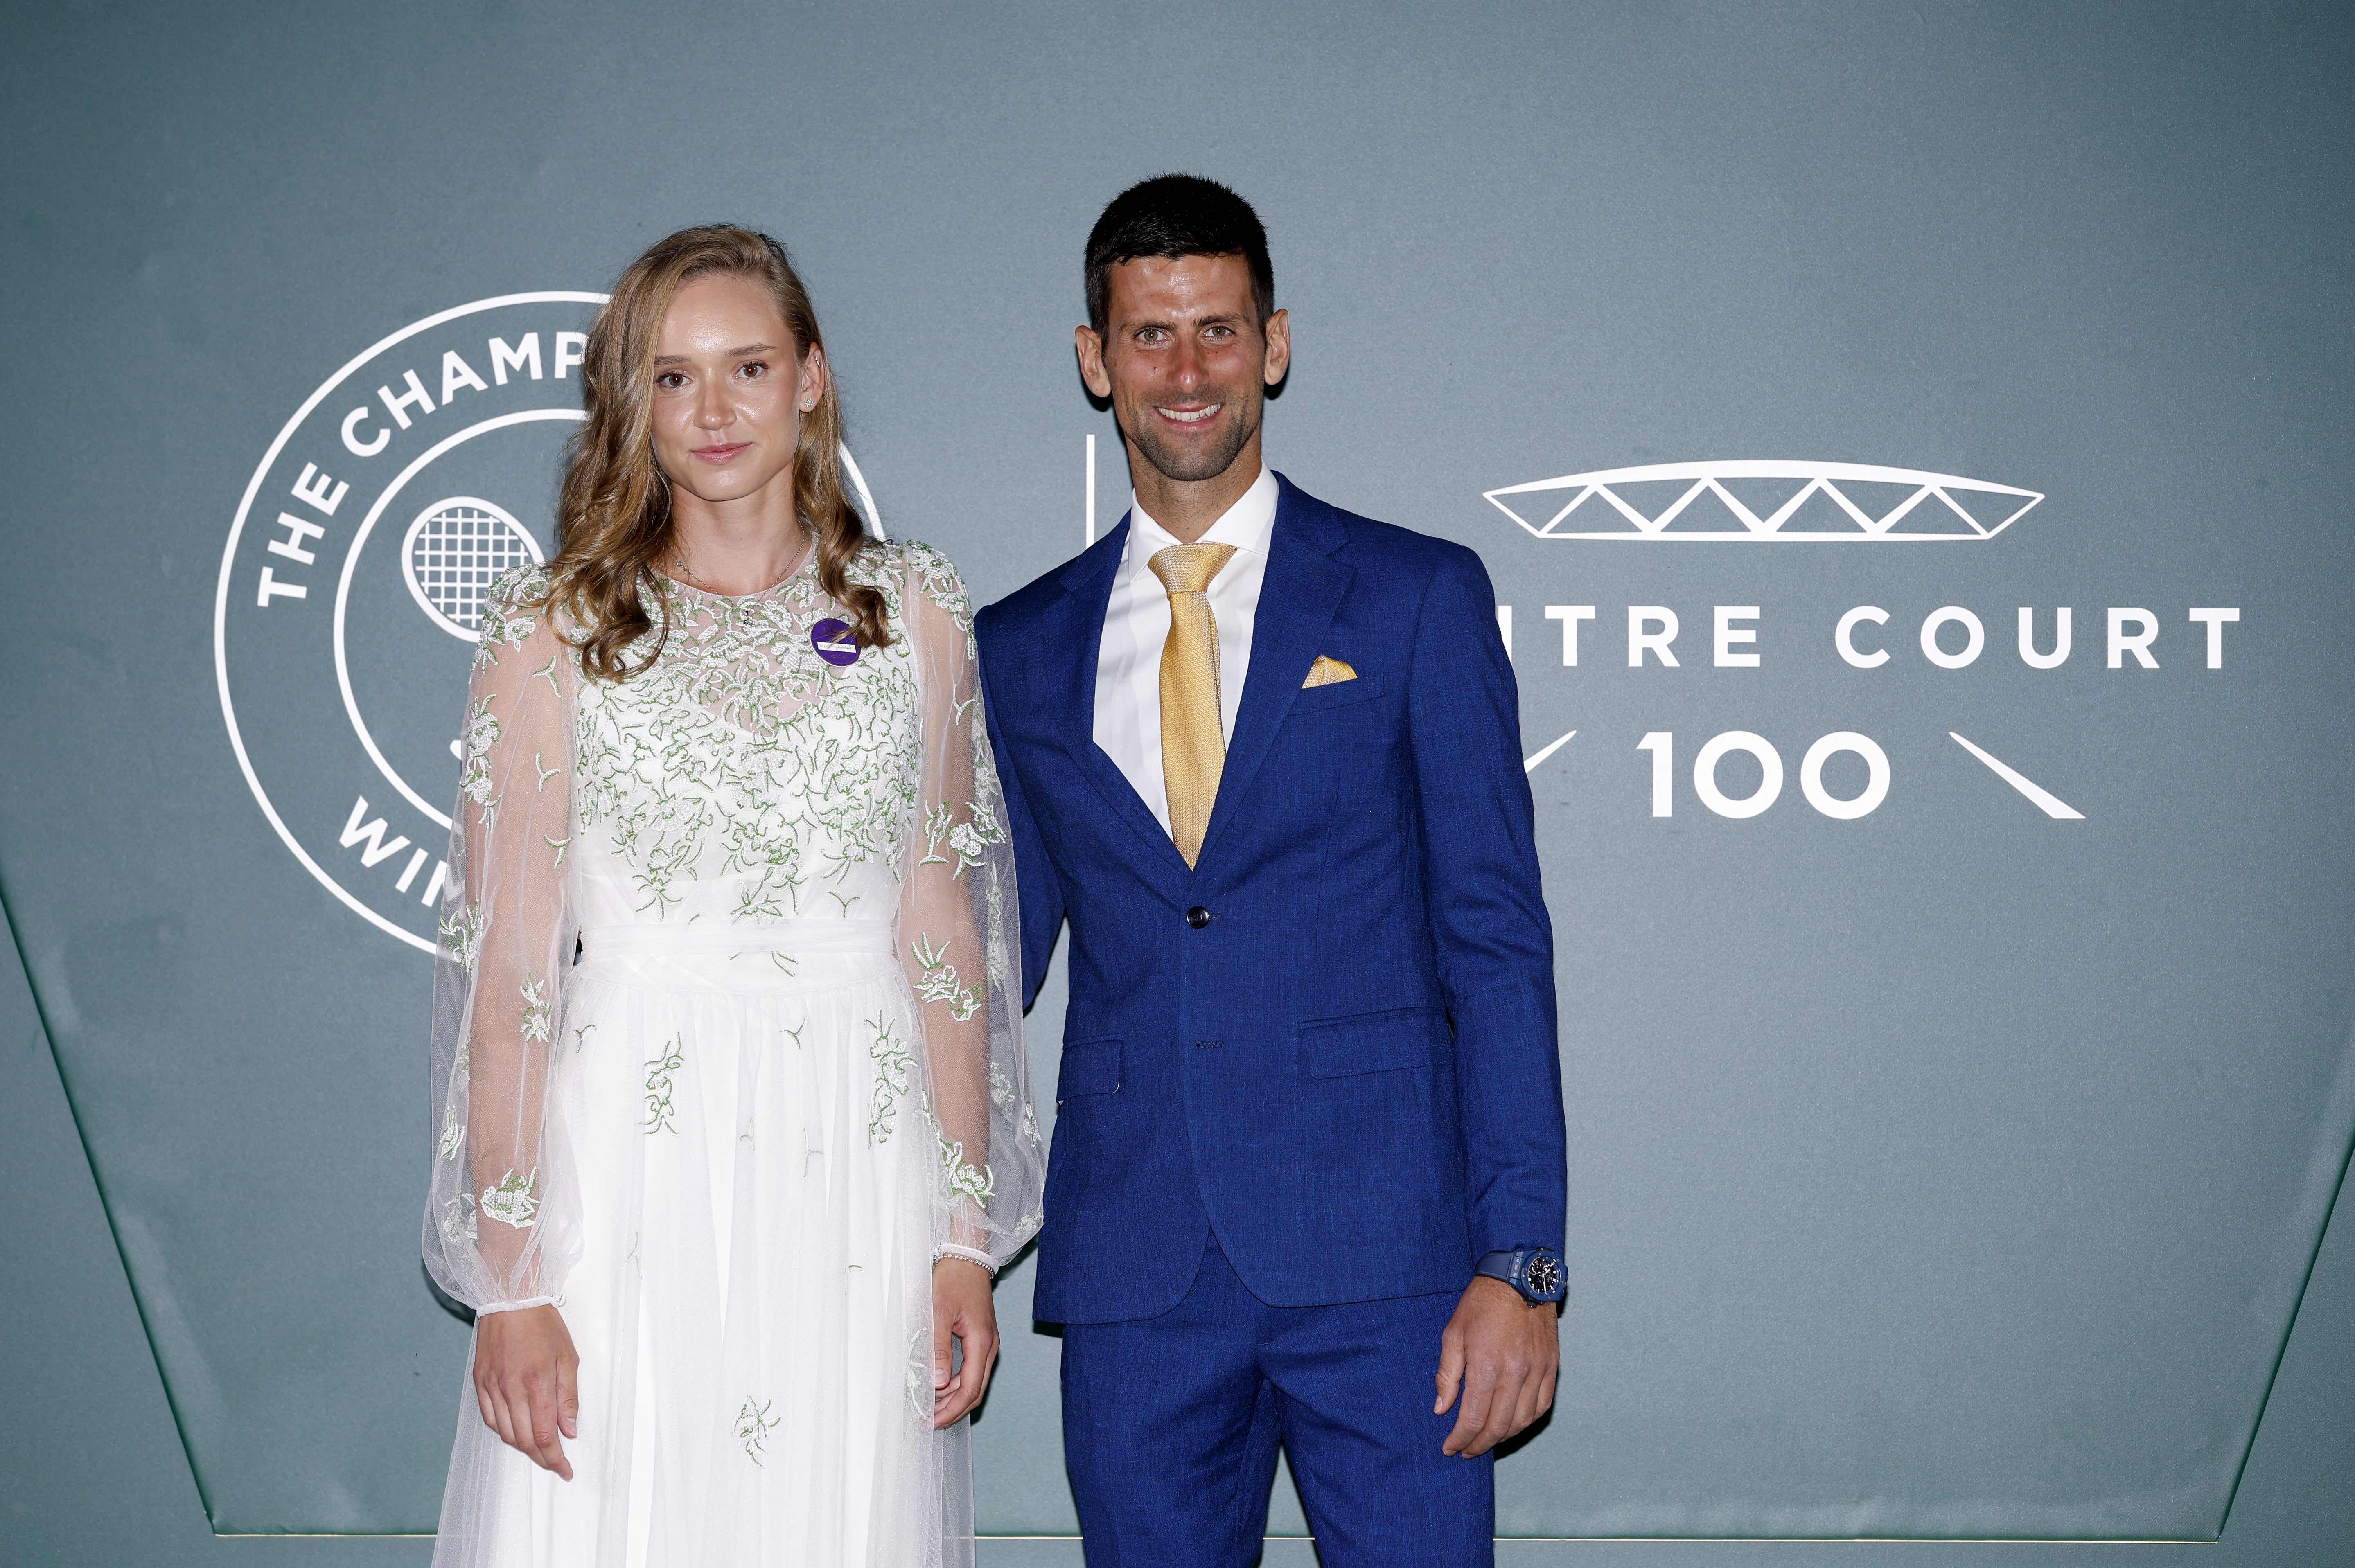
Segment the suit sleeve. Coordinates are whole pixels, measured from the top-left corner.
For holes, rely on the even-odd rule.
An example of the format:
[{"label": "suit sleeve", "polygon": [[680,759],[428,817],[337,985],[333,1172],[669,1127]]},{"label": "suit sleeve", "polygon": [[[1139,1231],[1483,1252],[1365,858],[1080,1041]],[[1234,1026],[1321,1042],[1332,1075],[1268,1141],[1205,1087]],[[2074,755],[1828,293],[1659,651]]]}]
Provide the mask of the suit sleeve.
[{"label": "suit sleeve", "polygon": [[1475,1254],[1523,1245],[1563,1246],[1566,1220],[1566,1158],[1550,928],[1534,842],[1532,800],[1522,760],[1516,681],[1497,627],[1493,590],[1485,569],[1471,551],[1450,546],[1431,578],[1416,627],[1407,710],[1429,903],[1443,990],[1455,1031],[1459,1118],[1466,1148],[1468,1213]]},{"label": "suit sleeve", "polygon": [[1026,1012],[1033,1006],[1058,935],[1066,916],[1066,903],[1061,884],[1037,828],[1020,784],[1015,753],[1001,727],[999,698],[991,689],[991,611],[984,610],[976,625],[983,657],[981,673],[985,716],[1002,788],[1015,861],[1021,928],[1022,1007]]}]

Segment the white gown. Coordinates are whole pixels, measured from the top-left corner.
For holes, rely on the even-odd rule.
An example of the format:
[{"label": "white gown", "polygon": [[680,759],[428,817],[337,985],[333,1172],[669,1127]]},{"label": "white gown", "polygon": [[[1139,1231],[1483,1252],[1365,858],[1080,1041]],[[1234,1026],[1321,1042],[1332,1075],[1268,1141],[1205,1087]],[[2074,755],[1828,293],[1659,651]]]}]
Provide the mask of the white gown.
[{"label": "white gown", "polygon": [[741,1564],[927,1568],[972,1561],[966,1425],[932,1430],[932,1264],[944,1252],[1002,1265],[1037,1229],[1043,1169],[1014,1001],[1015,887],[980,704],[964,589],[948,561],[921,545],[869,545],[850,577],[887,596],[893,644],[852,651],[821,625],[852,619],[818,589],[811,564],[762,595],[722,599],[673,585],[623,683],[586,679],[549,612],[525,609],[547,583],[538,567],[502,581],[490,594],[472,688],[435,1015],[436,1149],[424,1254],[442,1288],[483,1311],[554,1301],[580,1354],[580,1418],[570,1483],[540,1469],[485,1425],[465,1386],[434,1561],[444,1568],[713,1568]]}]

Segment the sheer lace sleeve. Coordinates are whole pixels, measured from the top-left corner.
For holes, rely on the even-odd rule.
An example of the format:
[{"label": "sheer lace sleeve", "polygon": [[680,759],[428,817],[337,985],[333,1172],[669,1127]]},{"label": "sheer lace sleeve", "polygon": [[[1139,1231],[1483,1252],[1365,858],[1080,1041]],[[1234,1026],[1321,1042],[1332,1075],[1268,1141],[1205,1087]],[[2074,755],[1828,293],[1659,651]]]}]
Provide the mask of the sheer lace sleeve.
[{"label": "sheer lace sleeve", "polygon": [[901,620],[911,644],[921,692],[922,767],[918,816],[904,874],[898,939],[912,988],[922,1006],[929,1097],[925,1109],[940,1145],[934,1255],[962,1255],[995,1269],[1009,1261],[1040,1224],[1044,1157],[1031,1102],[1018,995],[1019,969],[1008,942],[1020,939],[1015,878],[999,783],[988,744],[965,588],[948,560],[922,546],[909,546]]},{"label": "sheer lace sleeve", "polygon": [[516,612],[514,603],[545,584],[537,569],[504,579],[488,593],[461,745],[464,758],[437,954],[432,1060],[435,1145],[422,1247],[431,1275],[448,1294],[485,1313],[554,1301],[577,1250],[578,1224],[550,1082],[575,933],[568,907],[564,865],[573,819],[571,734],[579,662],[545,613]]}]

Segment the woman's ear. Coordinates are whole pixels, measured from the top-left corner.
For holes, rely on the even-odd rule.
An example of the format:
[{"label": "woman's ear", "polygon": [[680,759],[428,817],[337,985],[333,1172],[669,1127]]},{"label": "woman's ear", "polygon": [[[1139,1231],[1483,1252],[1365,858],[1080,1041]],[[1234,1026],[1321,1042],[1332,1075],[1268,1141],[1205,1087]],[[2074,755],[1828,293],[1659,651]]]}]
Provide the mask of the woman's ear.
[{"label": "woman's ear", "polygon": [[824,395],[827,374],[823,349],[813,345],[804,359],[798,404],[801,413],[811,413]]}]

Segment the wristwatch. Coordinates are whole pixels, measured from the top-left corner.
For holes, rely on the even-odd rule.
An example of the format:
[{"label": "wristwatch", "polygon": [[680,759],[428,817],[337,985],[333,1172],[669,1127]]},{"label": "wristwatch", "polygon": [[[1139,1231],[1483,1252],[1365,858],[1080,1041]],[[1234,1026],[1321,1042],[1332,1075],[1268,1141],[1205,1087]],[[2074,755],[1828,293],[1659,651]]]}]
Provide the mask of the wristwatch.
[{"label": "wristwatch", "polygon": [[1500,1279],[1534,1304],[1558,1303],[1564,1298],[1565,1279],[1560,1256],[1552,1249],[1540,1246],[1523,1246],[1513,1249],[1493,1251],[1483,1256],[1476,1266],[1476,1276]]}]

